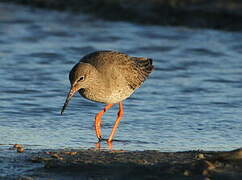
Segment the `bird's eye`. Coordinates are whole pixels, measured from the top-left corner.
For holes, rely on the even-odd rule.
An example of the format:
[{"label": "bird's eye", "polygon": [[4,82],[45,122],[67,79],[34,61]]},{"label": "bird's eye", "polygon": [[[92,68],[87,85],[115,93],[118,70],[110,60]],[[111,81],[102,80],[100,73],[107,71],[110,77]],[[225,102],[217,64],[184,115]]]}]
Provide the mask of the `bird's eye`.
[{"label": "bird's eye", "polygon": [[81,76],[78,81],[79,82],[84,80],[84,76]]}]

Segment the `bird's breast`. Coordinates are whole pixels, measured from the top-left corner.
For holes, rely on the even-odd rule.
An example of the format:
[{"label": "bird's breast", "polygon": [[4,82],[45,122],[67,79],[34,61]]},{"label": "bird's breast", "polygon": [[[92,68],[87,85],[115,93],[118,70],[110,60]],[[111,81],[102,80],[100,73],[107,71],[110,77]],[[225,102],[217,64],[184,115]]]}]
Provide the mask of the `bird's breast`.
[{"label": "bird's breast", "polygon": [[80,91],[79,92],[83,97],[92,101],[99,102],[107,104],[111,104],[120,102],[124,100],[130,96],[130,95],[135,91],[127,86],[126,87],[118,88],[111,88],[111,86],[108,90],[107,88],[101,89],[103,88],[97,89],[83,89]]}]

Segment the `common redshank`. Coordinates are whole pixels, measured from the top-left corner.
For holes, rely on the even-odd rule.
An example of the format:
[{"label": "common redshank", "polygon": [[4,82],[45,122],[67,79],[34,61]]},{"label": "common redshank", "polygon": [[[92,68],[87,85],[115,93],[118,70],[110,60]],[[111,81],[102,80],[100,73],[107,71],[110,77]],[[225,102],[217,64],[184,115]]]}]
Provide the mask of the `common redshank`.
[{"label": "common redshank", "polygon": [[96,51],[85,56],[74,66],[70,72],[69,77],[71,87],[61,112],[62,115],[70,100],[77,91],[81,94],[80,95],[89,100],[106,104],[103,110],[96,115],[94,124],[96,135],[99,141],[103,140],[102,139],[101,130],[101,120],[102,116],[107,110],[111,108],[113,104],[119,103],[119,111],[117,115],[117,118],[113,127],[110,135],[106,141],[111,142],[121,119],[123,115],[123,106],[122,101],[129,97],[135,90],[141,86],[141,85],[153,70],[152,59],[148,58],[138,57],[131,57],[126,54],[114,51]]}]

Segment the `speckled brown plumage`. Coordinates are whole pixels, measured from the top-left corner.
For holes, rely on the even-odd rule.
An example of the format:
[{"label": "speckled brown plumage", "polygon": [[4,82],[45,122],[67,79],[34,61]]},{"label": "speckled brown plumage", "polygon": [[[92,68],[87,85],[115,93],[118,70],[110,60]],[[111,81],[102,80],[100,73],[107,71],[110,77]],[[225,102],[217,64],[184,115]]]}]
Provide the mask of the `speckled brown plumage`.
[{"label": "speckled brown plumage", "polygon": [[95,52],[87,55],[83,57],[80,61],[80,62],[89,63],[98,69],[98,70],[108,74],[110,76],[114,76],[111,69],[114,68],[122,74],[125,78],[129,87],[133,89],[133,90],[139,87],[145,80],[152,71],[153,70],[152,59],[140,57],[133,57],[129,56],[126,54],[115,51],[97,51]]}]

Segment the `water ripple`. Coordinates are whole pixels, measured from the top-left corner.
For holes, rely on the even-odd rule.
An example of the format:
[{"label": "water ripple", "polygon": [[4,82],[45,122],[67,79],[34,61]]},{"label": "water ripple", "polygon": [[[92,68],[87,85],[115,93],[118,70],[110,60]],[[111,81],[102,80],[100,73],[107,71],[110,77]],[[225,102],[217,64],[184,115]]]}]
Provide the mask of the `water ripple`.
[{"label": "water ripple", "polygon": [[[64,115],[60,117],[60,110],[64,102],[70,86],[68,74],[73,65],[84,55],[92,51],[107,49],[122,51],[134,56],[141,56],[153,58],[155,69],[150,78],[128,99],[124,103],[125,112],[113,144],[114,149],[142,150],[155,149],[166,151],[177,151],[198,149],[211,150],[224,150],[239,147],[242,143],[242,125],[241,121],[242,113],[242,101],[241,90],[242,86],[241,41],[242,33],[225,32],[206,30],[156,26],[146,26],[121,22],[111,22],[100,20],[82,14],[34,9],[0,3],[0,22],[1,26],[0,31],[0,77],[0,109],[0,131],[1,143],[6,144],[21,143],[33,146],[39,144],[36,148],[93,147],[97,140],[93,128],[93,123],[95,116],[105,105],[84,100],[78,93],[73,97]],[[106,112],[102,120],[104,137],[108,136],[116,118],[118,106],[115,106]]]},{"label": "water ripple", "polygon": [[189,48],[185,50],[186,53],[190,53],[200,55],[204,55],[214,57],[226,56],[225,55],[223,52],[217,52],[210,50],[212,49],[202,48]]}]

